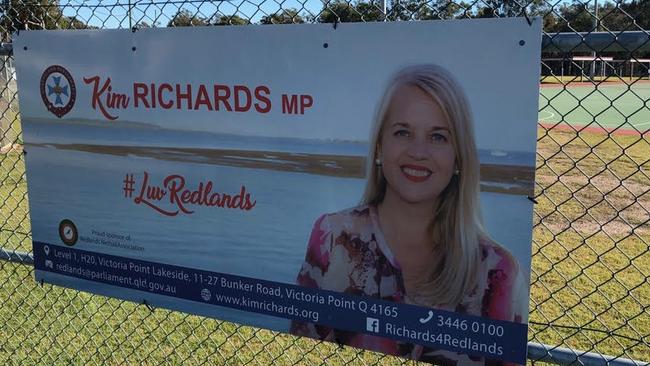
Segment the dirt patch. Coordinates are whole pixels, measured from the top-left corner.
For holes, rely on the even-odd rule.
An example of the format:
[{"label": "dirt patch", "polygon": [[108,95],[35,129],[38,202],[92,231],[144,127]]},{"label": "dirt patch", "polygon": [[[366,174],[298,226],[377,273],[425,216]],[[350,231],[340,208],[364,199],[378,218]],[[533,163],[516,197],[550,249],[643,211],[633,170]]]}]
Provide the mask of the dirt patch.
[{"label": "dirt patch", "polygon": [[558,131],[584,132],[589,133],[597,133],[611,135],[632,135],[643,136],[647,135],[650,136],[650,128],[643,131],[627,128],[609,128],[589,126],[590,127],[585,127],[586,124],[584,125],[577,124],[569,125],[565,123],[560,123],[556,124],[539,121],[539,125],[546,130]]}]

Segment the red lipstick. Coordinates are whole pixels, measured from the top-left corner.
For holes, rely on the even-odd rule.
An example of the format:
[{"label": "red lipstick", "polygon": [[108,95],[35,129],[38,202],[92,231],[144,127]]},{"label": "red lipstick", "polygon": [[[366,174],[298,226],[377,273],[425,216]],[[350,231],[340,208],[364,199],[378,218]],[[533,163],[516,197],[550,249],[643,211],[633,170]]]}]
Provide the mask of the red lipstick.
[{"label": "red lipstick", "polygon": [[431,176],[431,171],[427,168],[415,165],[408,164],[401,166],[401,170],[405,177],[411,181],[416,183],[425,181]]}]

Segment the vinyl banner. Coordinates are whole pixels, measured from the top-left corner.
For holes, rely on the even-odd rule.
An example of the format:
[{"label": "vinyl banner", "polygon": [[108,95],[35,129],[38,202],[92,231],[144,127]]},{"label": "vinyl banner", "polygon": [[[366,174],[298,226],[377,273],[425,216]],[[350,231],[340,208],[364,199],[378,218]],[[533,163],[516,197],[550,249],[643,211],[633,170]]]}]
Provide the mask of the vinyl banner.
[{"label": "vinyl banner", "polygon": [[533,195],[541,26],[539,18],[491,20],[224,27],[168,29],[59,31],[21,31],[14,43],[25,149],[36,280],[89,292],[434,363],[476,365],[493,360],[524,365],[526,356]]}]

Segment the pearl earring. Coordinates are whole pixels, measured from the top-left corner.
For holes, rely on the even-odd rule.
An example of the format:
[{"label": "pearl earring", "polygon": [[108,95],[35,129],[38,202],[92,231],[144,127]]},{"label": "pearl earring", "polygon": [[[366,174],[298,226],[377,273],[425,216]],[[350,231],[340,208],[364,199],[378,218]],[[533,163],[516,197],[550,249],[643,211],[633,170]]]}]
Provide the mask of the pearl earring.
[{"label": "pearl earring", "polygon": [[459,169],[457,169],[454,171],[454,175],[457,175],[457,177],[460,173]]},{"label": "pearl earring", "polygon": [[376,158],[375,161],[375,165],[378,166],[382,166],[382,162],[380,158]]}]

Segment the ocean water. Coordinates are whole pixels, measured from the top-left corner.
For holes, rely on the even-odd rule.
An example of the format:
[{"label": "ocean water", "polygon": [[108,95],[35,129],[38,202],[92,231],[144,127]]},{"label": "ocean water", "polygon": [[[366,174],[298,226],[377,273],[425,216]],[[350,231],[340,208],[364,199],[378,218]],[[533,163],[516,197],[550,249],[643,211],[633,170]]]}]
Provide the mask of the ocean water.
[{"label": "ocean water", "polygon": [[[53,144],[100,140],[99,136],[87,136],[97,133],[110,134],[112,130],[91,128],[78,135],[67,134],[66,140],[56,138],[61,131],[29,130],[35,126],[26,124],[27,175],[33,235],[34,240],[59,244],[58,226],[62,219],[74,221],[81,240],[75,245],[80,249],[287,283],[293,283],[304,257],[306,245],[314,222],[320,215],[357,205],[363,190],[364,180],[300,172],[226,166],[208,163],[168,160],[163,157],[148,157],[129,154],[127,147],[124,155],[97,153],[58,147]],[[164,178],[173,173],[185,177],[187,188],[195,189],[199,182],[213,182],[212,192],[238,194],[243,185],[256,204],[250,211],[215,207],[191,206],[193,213],[166,217],[148,206],[134,203],[144,176],[144,171],[148,174],[150,183],[161,187]],[[520,195],[483,192],[481,196],[482,208],[488,230],[492,237],[512,252],[527,272],[530,266],[532,203]],[[347,142],[315,144],[303,141],[293,145],[291,141],[257,141],[229,139],[218,141],[205,139],[200,144],[221,148],[278,149],[286,151],[366,154],[364,144]],[[221,308],[216,314],[201,307],[196,312],[246,324],[258,325],[277,330],[286,330],[287,320]],[[129,240],[112,240],[141,248],[136,250],[99,244],[84,239],[97,237],[97,232],[128,236]],[[120,131],[102,139],[104,144],[135,145],[135,141],[123,143],[130,134]],[[139,138],[144,146],[168,146],[173,140],[155,139]],[[132,174],[135,181],[133,195],[125,197],[124,179]],[[168,199],[158,203],[164,210],[173,208]],[[508,159],[523,162],[507,154]]]}]

